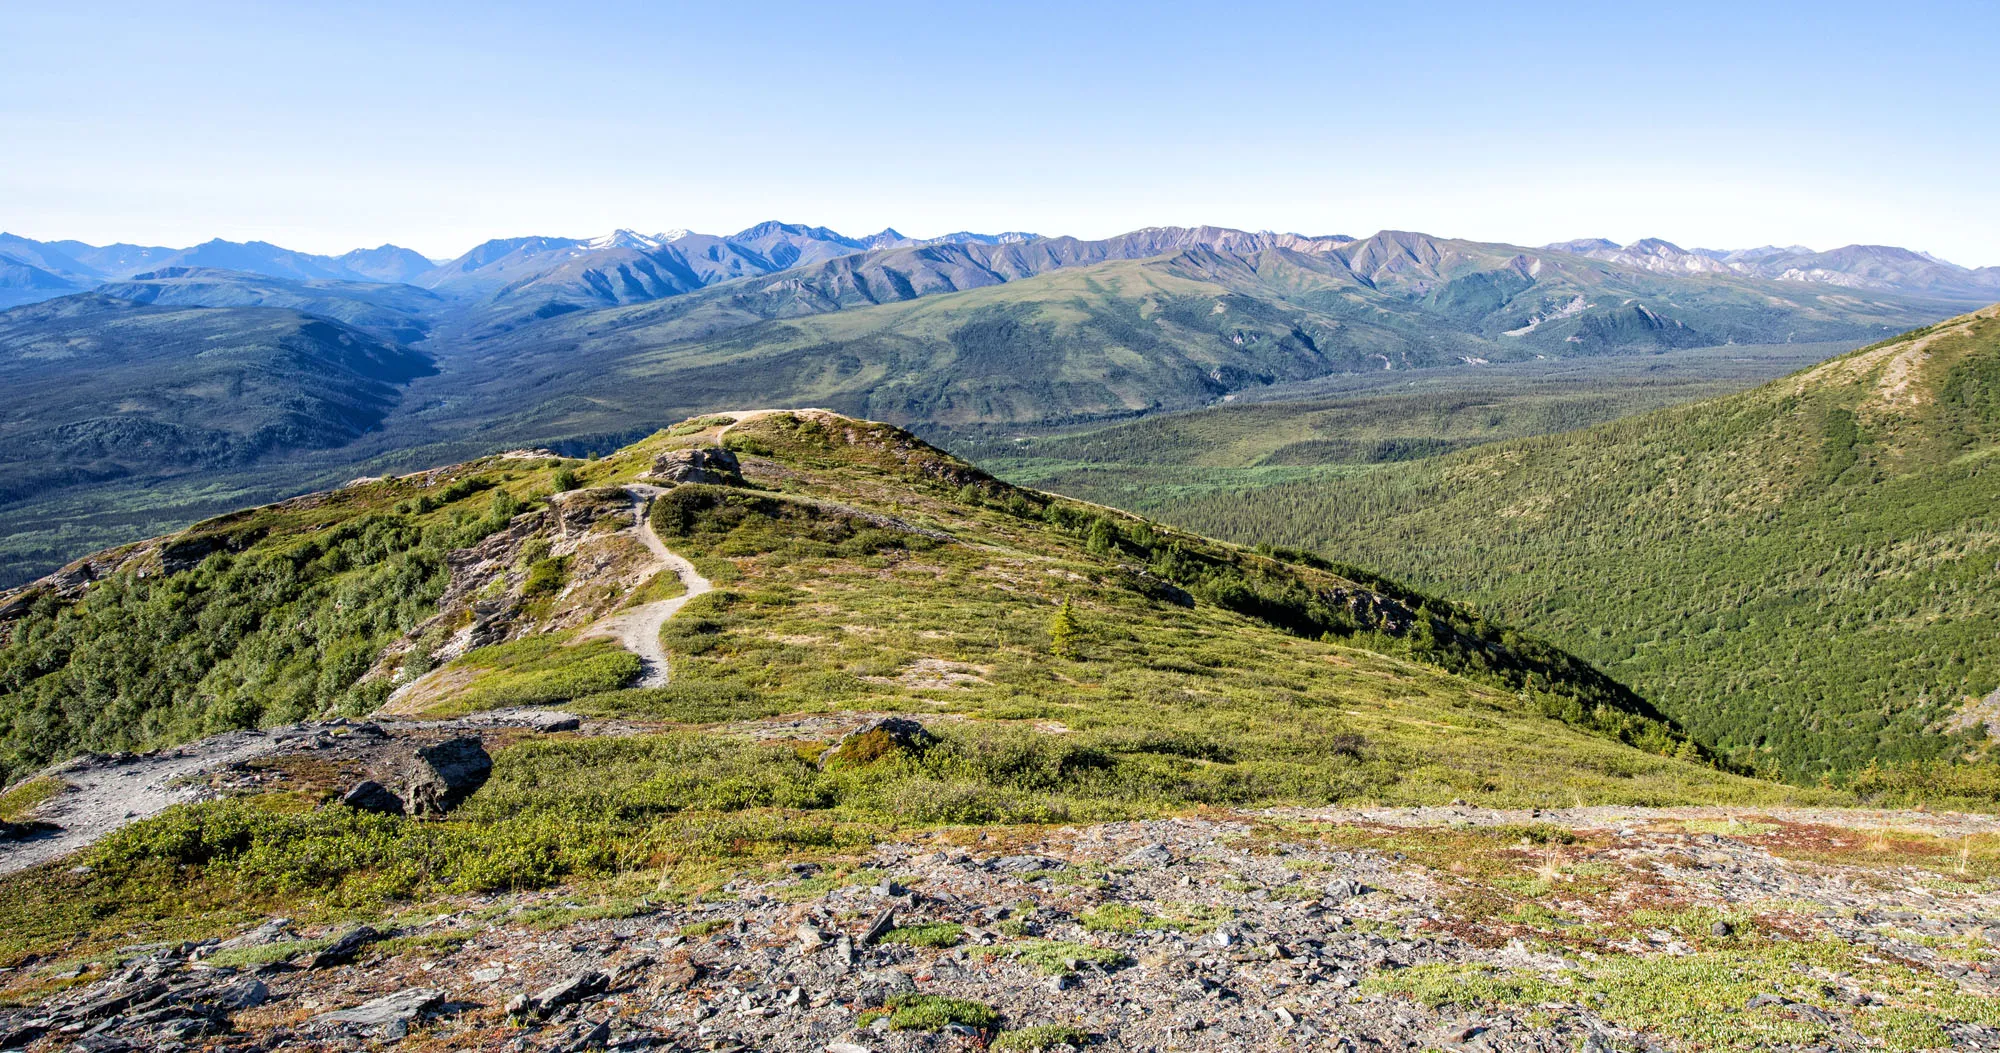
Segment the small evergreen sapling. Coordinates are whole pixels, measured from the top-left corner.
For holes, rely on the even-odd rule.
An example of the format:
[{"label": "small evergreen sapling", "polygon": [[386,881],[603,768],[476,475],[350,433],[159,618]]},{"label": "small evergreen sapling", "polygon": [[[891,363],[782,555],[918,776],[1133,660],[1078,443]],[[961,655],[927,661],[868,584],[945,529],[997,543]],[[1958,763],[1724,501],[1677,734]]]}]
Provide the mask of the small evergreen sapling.
[{"label": "small evergreen sapling", "polygon": [[1077,642],[1080,635],[1070,600],[1066,598],[1049,622],[1050,652],[1057,657],[1073,660],[1078,657]]}]

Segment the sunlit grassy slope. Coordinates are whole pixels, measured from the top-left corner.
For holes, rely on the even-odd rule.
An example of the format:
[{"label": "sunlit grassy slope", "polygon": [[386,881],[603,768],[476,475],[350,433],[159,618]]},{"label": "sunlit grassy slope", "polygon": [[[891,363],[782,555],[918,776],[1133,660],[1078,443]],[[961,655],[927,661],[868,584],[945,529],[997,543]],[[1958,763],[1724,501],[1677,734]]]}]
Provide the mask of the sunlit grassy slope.
[{"label": "sunlit grassy slope", "polygon": [[[547,497],[635,481],[667,447],[726,443],[741,456],[748,487],[681,485],[654,501],[649,522],[717,584],[665,624],[672,680],[665,688],[619,688],[638,670],[627,654],[570,633],[531,633],[442,662],[452,713],[482,705],[565,704],[578,714],[619,719],[610,735],[498,737],[492,780],[446,820],[422,821],[320,806],[346,787],[302,775],[275,791],[174,809],[115,834],[76,868],[66,861],[0,885],[0,907],[15,924],[0,942],[0,961],[64,947],[197,935],[277,911],[379,911],[444,895],[634,877],[659,891],[750,860],[859,847],[913,826],[1028,824],[1153,815],[1207,806],[1465,801],[1522,804],[1839,801],[1846,795],[1785,787],[1721,772],[1625,687],[1552,647],[1358,570],[1295,554],[1259,555],[1099,508],[1010,487],[896,429],[820,412],[693,421],[596,461],[510,457],[369,483],[223,518],[101,561],[105,577],[78,598],[31,596],[0,650],[0,746],[10,782],[75,749],[150,748],[223,728],[332,712],[370,713],[395,683],[434,668],[429,652],[456,623],[419,630],[454,584],[505,608],[511,596],[550,602],[599,585],[550,557]],[[821,757],[840,729],[881,711],[914,716],[937,740]],[[506,541],[523,554],[485,579],[453,582],[451,552]]]},{"label": "sunlit grassy slope", "polygon": [[[985,787],[1002,798],[1032,790],[1035,809],[1070,798],[1082,812],[1205,802],[1492,799],[1543,802],[1759,798],[1774,791],[1665,754],[1691,751],[1629,691],[1558,651],[1357,571],[1295,557],[1277,560],[1004,485],[894,429],[823,415],[780,414],[749,420],[729,432],[759,490],[683,487],[655,506],[662,533],[726,587],[692,602],[666,630],[675,658],[672,687],[592,695],[576,703],[587,711],[707,726],[791,711],[909,710],[952,736],[999,736],[1055,759],[1046,785],[999,782]],[[144,747],[239,723],[371,706],[388,686],[366,677],[376,647],[425,618],[443,587],[443,552],[533,513],[557,462],[495,459],[438,476],[390,480],[204,525],[162,551],[222,550],[175,575],[116,574],[73,605],[45,596],[14,628],[0,663],[17,773],[62,741],[79,748]],[[572,470],[585,485],[634,479],[664,445],[714,440],[715,428],[657,438]],[[1072,658],[1052,654],[1049,621],[1066,599],[1081,630]]]}]

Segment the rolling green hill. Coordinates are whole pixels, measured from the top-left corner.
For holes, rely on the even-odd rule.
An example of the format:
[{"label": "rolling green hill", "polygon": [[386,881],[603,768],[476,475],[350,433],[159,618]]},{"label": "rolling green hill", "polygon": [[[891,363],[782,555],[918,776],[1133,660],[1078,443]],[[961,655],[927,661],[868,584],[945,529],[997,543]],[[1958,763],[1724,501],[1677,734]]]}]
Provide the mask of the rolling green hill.
[{"label": "rolling green hill", "polygon": [[[1001,483],[893,428],[814,411],[745,417],[700,419],[594,462],[508,457],[356,486],[230,516],[96,559],[90,575],[42,583],[1,599],[7,642],[0,650],[0,717],[8,779],[73,750],[147,748],[221,730],[333,712],[364,713],[435,668],[453,709],[563,701],[590,712],[703,727],[788,712],[914,711],[955,736],[999,736],[1032,753],[1066,757],[1047,789],[1078,814],[1192,802],[1479,797],[1520,801],[1749,799],[1770,791],[1691,762],[1695,748],[1625,687],[1557,649],[1361,571],[1296,554],[1266,556]],[[652,525],[721,587],[696,598],[665,631],[674,674],[667,688],[626,688],[635,672],[575,635],[579,617],[618,610],[630,594],[602,555],[624,545],[612,519],[571,534],[567,525],[628,505],[610,486],[634,481],[666,450],[721,440],[743,457],[747,487],[682,484],[653,504]],[[961,786],[924,788],[979,810],[1027,808],[1026,785],[959,772]],[[486,647],[446,646],[478,597]],[[1050,635],[1059,610],[1073,631]],[[423,707],[421,689],[398,712]]]},{"label": "rolling green hill", "polygon": [[1739,761],[1804,777],[1950,753],[1967,735],[1945,734],[1954,713],[2000,686],[2000,637],[1994,632],[2000,427],[2000,309],[1987,309],[1852,353],[1747,392],[1556,435],[1497,443],[1446,456],[1168,502],[1159,511],[1166,519],[1218,535],[1329,551],[1470,600],[1494,615],[1547,633],[1633,686],[1704,741]]}]

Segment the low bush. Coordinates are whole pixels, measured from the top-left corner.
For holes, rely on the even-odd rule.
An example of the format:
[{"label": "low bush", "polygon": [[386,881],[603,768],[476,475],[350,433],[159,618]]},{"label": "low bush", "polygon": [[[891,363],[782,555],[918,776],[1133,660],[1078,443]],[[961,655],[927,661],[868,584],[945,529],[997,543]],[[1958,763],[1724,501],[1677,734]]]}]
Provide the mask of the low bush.
[{"label": "low bush", "polygon": [[1000,947],[994,953],[1002,954],[1029,965],[1045,975],[1065,975],[1075,972],[1079,966],[1089,965],[1108,970],[1116,969],[1130,962],[1122,952],[1075,942],[1043,940],[1028,940]]},{"label": "low bush", "polygon": [[964,932],[963,926],[955,923],[925,923],[898,927],[881,937],[880,942],[902,944],[919,947],[938,949],[953,947],[963,940]]},{"label": "low bush", "polygon": [[939,1031],[953,1024],[982,1029],[997,1026],[999,1014],[989,1006],[981,1003],[929,994],[901,993],[890,998],[886,1007],[892,1011],[888,1021],[893,1030]]},{"label": "low bush", "polygon": [[991,1049],[1011,1053],[1040,1053],[1066,1046],[1078,1048],[1091,1044],[1092,1037],[1090,1033],[1074,1026],[1047,1024],[1005,1031],[994,1039]]}]

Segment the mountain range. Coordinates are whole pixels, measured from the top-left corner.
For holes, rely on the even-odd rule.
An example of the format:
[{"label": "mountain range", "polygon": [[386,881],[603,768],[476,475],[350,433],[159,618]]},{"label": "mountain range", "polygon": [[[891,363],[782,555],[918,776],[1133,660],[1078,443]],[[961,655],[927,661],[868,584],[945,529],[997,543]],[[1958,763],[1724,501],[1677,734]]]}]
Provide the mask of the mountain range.
[{"label": "mountain range", "polygon": [[1974,300],[2000,299],[2000,266],[1967,268],[1925,253],[1892,246],[1853,244],[1821,253],[1799,245],[1785,248],[1770,246],[1744,250],[1685,249],[1661,239],[1644,239],[1624,246],[1602,238],[1557,243],[1543,247],[1660,273],[1683,274],[1738,274],[1776,280]]},{"label": "mountain range", "polygon": [[[476,299],[502,295],[513,298],[547,295],[551,301],[615,304],[656,299],[739,278],[763,275],[856,254],[937,246],[1016,246],[1044,240],[1107,246],[1105,258],[1129,258],[1133,246],[1188,248],[1198,246],[1236,255],[1276,248],[1315,255],[1358,240],[1344,235],[1315,237],[1213,228],[1152,228],[1093,243],[1016,231],[993,234],[958,232],[928,239],[913,239],[891,228],[863,237],[847,237],[824,227],[771,221],[726,236],[674,230],[649,235],[622,229],[598,238],[521,237],[490,240],[449,261],[433,261],[411,250],[388,244],[331,256],[294,251],[260,241],[237,243],[219,239],[182,249],[121,243],[98,247],[75,241],[44,242],[0,233],[0,307],[29,303],[151,271],[187,267],[235,271],[287,279],[402,283]],[[1660,274],[1726,274],[1927,296],[1976,300],[2000,290],[2000,267],[1966,268],[1917,251],[1889,246],[1856,244],[1820,253],[1801,246],[1732,250],[1686,249],[1652,237],[1625,246],[1601,237],[1546,244],[1539,251],[1573,254]]]},{"label": "mountain range", "polygon": [[911,239],[890,228],[863,238],[850,238],[822,227],[768,221],[726,237],[676,230],[647,236],[627,229],[597,238],[520,237],[490,240],[451,260],[440,262],[391,244],[330,256],[301,252],[258,241],[239,243],[218,239],[184,249],[126,244],[95,246],[75,241],[43,242],[0,232],[0,309],[84,290],[144,273],[183,268],[227,270],[285,279],[400,283],[477,297],[541,278],[557,288],[573,280],[612,303],[670,295],[724,280],[767,273],[849,254],[924,244],[1002,244],[1034,240],[1039,236],[1016,231],[994,235],[960,232],[926,240]]}]

